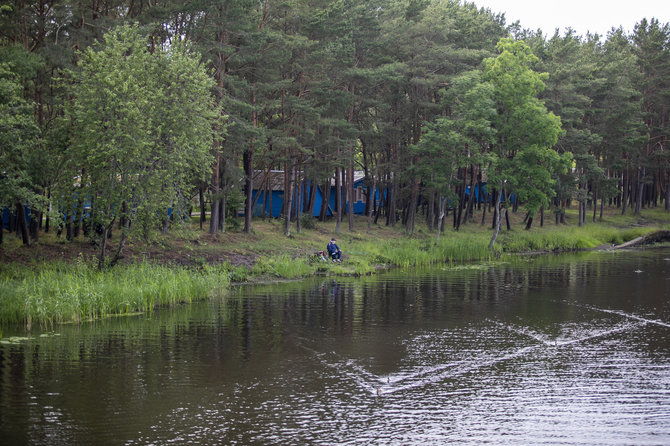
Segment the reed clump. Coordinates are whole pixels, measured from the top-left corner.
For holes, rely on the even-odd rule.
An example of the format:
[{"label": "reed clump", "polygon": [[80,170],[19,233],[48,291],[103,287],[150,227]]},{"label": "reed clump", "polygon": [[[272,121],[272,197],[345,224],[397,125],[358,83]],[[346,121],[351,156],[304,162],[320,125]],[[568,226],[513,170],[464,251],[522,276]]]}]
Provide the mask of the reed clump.
[{"label": "reed clump", "polygon": [[315,272],[315,267],[309,264],[309,259],[303,257],[293,258],[287,255],[278,255],[276,256],[267,256],[258,258],[251,270],[251,275],[256,276],[268,276],[280,278],[294,279],[311,275]]},{"label": "reed clump", "polygon": [[157,307],[173,305],[203,298],[226,289],[229,284],[229,267],[225,265],[218,267],[206,266],[197,270],[169,265],[160,265],[144,262],[119,266],[109,270],[100,270],[85,262],[77,262],[72,265],[60,263],[42,265],[38,271],[13,269],[0,271],[0,322],[51,325],[58,323],[77,322],[117,314],[125,314],[150,311]]},{"label": "reed clump", "polygon": [[434,238],[412,238],[389,240],[379,243],[363,243],[360,248],[371,263],[385,264],[402,267],[422,267],[440,264],[452,264],[458,262],[487,261],[499,255],[499,250],[488,250],[488,239],[486,234],[463,234],[456,232],[451,232],[438,240]]},{"label": "reed clump", "polygon": [[513,253],[539,251],[571,251],[595,248],[602,245],[615,245],[620,244],[653,231],[656,228],[632,228],[624,230],[611,227],[592,225],[578,227],[566,227],[547,229],[539,231],[517,231],[501,233],[499,241],[503,251]]}]

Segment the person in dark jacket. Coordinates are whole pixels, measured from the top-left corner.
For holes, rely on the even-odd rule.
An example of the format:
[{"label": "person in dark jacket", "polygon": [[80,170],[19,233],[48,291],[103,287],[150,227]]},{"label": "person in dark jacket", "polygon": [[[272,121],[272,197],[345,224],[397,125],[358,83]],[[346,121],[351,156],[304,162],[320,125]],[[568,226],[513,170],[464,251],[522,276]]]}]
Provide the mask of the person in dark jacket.
[{"label": "person in dark jacket", "polygon": [[334,262],[341,262],[341,255],[342,253],[339,247],[337,246],[336,241],[333,237],[328,244],[327,246],[327,250],[329,254]]}]

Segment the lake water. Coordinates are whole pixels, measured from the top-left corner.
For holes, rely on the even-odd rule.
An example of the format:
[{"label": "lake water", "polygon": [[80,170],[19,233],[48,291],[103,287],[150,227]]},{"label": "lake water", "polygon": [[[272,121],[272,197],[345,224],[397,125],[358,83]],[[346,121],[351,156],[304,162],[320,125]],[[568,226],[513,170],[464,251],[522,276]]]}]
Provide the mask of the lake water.
[{"label": "lake water", "polygon": [[[319,278],[301,282],[241,287],[220,299],[139,316],[57,327],[54,332],[31,331],[30,338],[0,345],[0,444],[157,444],[326,444],[522,444],[655,445],[670,444],[670,248],[612,253],[536,257],[495,266],[388,273],[368,278]],[[4,331],[5,338],[25,333]]]}]

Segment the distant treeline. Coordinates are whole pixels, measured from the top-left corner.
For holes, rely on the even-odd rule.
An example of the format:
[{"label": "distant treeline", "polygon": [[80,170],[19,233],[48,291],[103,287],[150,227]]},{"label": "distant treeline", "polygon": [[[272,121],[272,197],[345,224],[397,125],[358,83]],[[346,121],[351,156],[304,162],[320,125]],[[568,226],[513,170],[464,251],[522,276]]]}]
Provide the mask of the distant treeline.
[{"label": "distant treeline", "polygon": [[[537,212],[553,211],[560,222],[570,202],[578,203],[582,225],[589,205],[594,211],[608,205],[639,213],[644,206],[670,205],[668,108],[670,104],[670,25],[642,17],[631,35],[618,28],[605,35],[546,34],[506,23],[504,16],[454,0],[265,0],[175,1],[97,0],[93,1],[15,2],[0,5],[0,205],[11,210],[27,245],[50,225],[64,229],[68,238],[78,236],[83,220],[102,248],[101,267],[109,231],[120,227],[119,255],[128,234],[149,236],[153,230],[166,230],[198,197],[203,216],[210,211],[209,232],[225,231],[226,216],[245,206],[244,231],[251,231],[252,198],[254,171],[283,170],[285,232],[294,221],[300,231],[301,211],[311,216],[313,202],[303,184],[335,185],[335,210],[338,226],[346,215],[353,230],[354,171],[364,171],[369,189],[381,190],[379,202],[368,199],[368,216],[392,226],[401,223],[412,234],[419,215],[439,232],[450,209],[456,230],[479,210],[484,224],[488,210],[497,231],[507,208],[524,207],[528,228]],[[468,190],[482,190],[487,183],[483,207]],[[31,209],[32,228],[25,223],[24,205]]]}]

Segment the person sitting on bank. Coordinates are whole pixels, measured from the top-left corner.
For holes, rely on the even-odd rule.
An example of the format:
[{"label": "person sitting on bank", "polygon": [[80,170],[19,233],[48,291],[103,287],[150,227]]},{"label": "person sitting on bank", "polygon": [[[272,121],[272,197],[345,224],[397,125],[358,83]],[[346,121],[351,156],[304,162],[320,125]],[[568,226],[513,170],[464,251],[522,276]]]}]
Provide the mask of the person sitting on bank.
[{"label": "person sitting on bank", "polygon": [[341,262],[341,255],[342,253],[340,249],[335,242],[337,241],[333,238],[332,238],[328,244],[327,246],[327,250],[331,257],[334,262]]}]

